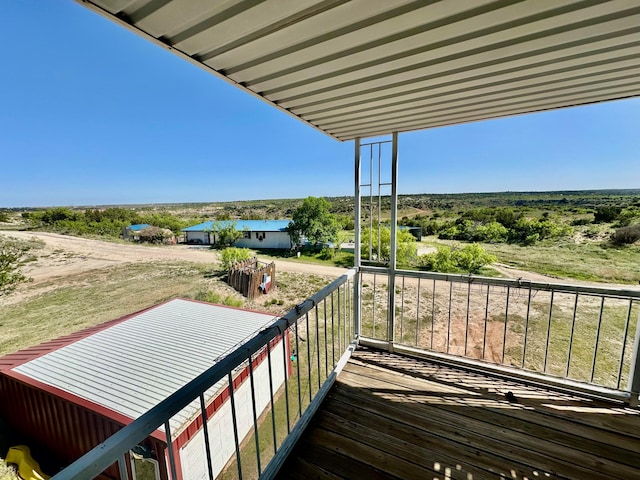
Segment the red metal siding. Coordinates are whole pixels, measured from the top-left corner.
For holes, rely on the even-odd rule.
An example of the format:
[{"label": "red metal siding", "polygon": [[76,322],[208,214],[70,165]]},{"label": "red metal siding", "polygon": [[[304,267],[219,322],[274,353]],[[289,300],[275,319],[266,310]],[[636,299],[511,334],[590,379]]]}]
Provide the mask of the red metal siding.
[{"label": "red metal siding", "polygon": [[[0,374],[0,413],[8,424],[16,431],[47,449],[53,454],[60,458],[63,463],[70,464],[124,426],[122,424],[64,399],[25,384],[13,378]],[[146,440],[160,463],[162,480],[168,480],[164,458],[165,443],[150,437]],[[102,474],[101,479],[120,479],[117,467],[112,466]]]}]

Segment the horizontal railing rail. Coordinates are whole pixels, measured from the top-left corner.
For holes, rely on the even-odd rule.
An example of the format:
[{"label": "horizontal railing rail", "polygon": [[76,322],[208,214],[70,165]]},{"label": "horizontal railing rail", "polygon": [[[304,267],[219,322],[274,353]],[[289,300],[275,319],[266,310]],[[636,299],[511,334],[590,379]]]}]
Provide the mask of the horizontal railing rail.
[{"label": "horizontal railing rail", "polygon": [[[53,477],[53,480],[84,480],[95,478],[116,462],[122,479],[129,479],[132,468],[127,459],[130,451],[163,426],[166,437],[169,478],[178,479],[176,456],[171,430],[171,419],[189,405],[199,401],[199,415],[202,420],[207,458],[206,462],[207,476],[212,480],[220,474],[212,464],[205,393],[224,380],[228,392],[233,420],[233,468],[227,467],[223,473],[226,478],[272,478],[324,397],[354,348],[355,333],[353,313],[353,279],[356,269],[352,269],[278,319],[222,358],[211,367],[137,419],[120,430]],[[249,392],[252,411],[247,434],[242,433],[243,419],[237,415],[238,378],[233,375],[241,368],[248,369],[249,382],[245,391]],[[260,380],[253,372],[257,369],[259,354],[268,366],[268,382],[264,380],[268,394],[266,407],[262,413],[256,399]],[[274,353],[275,342],[281,342],[282,347],[278,357]],[[282,379],[280,388],[274,385]]]},{"label": "horizontal railing rail", "polygon": [[480,276],[399,270],[395,272],[395,289],[392,310],[388,290],[388,269],[362,266],[362,338],[423,351],[449,355],[495,365],[512,367],[542,375],[621,392],[637,392],[639,371],[638,360],[638,325],[640,318],[640,289],[530,281],[525,279],[488,278]]}]

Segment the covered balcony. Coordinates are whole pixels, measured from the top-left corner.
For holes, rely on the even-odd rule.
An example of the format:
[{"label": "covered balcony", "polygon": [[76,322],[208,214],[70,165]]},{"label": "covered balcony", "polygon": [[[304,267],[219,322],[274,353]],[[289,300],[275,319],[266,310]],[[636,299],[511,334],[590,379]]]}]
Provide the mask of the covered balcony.
[{"label": "covered balcony", "polygon": [[[201,2],[182,0],[80,0],[82,4],[338,140],[354,140],[354,169],[343,172],[354,177],[355,267],[212,365],[208,370],[52,478],[59,480],[96,478],[115,463],[122,480],[136,476],[130,452],[164,425],[166,450],[160,477],[173,479],[256,478],[612,479],[640,478],[640,412],[637,408],[640,385],[640,291],[632,288],[597,287],[399,270],[396,259],[399,132],[640,96],[640,6],[633,0],[597,1],[397,1]],[[252,431],[241,439],[237,428],[239,407],[234,402],[234,376],[266,352],[271,377],[271,343],[275,338],[290,342],[292,368],[279,390],[271,388],[268,411],[257,416],[253,394]],[[207,460],[188,472],[178,467],[169,427],[171,418],[190,405],[199,405]],[[226,381],[233,420],[224,435],[236,453],[224,469],[217,471],[210,460],[219,440],[208,433],[204,392]],[[384,253],[372,234],[389,219],[391,251]]]}]

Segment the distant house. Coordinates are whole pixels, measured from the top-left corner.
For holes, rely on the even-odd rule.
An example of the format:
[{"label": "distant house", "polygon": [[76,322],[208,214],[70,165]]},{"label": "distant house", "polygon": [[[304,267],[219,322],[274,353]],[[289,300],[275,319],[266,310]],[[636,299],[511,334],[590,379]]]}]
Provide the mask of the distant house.
[{"label": "distant house", "polygon": [[139,239],[139,233],[146,228],[151,226],[148,224],[135,224],[124,228],[122,235],[124,240],[134,241]]},{"label": "distant house", "polygon": [[230,221],[209,221],[183,229],[186,243],[191,244],[215,245],[217,241],[215,230],[233,223],[236,229],[243,232],[243,236],[233,246],[248,248],[287,249],[291,248],[293,244],[291,238],[286,229],[290,221],[288,220],[244,220]]}]

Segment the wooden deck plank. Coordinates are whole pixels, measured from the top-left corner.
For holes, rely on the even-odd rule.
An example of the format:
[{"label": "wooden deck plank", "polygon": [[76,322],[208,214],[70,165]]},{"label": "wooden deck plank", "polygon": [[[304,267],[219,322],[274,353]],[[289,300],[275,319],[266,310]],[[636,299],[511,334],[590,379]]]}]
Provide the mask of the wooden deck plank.
[{"label": "wooden deck plank", "polygon": [[[584,437],[575,433],[576,429],[574,423],[566,420],[544,415],[528,415],[528,419],[524,419],[521,410],[527,407],[518,403],[506,401],[502,395],[502,399],[484,398],[482,408],[467,408],[460,414],[458,405],[453,406],[444,400],[433,403],[433,407],[447,411],[483,422],[498,425],[513,431],[557,444],[563,447],[568,446],[573,450],[589,453],[598,452],[600,457],[604,457],[604,461],[613,460],[614,464],[622,463],[635,468],[640,468],[640,441],[618,435],[610,435],[611,443],[602,443],[602,432],[590,428],[592,433],[591,438]],[[396,376],[388,372],[368,372],[366,367],[356,365],[351,367],[342,381],[347,381],[349,375],[356,375],[358,380],[373,375],[375,379],[382,380],[401,387],[413,388],[412,399],[417,402],[430,400],[425,397],[421,397],[415,393],[423,391],[425,385],[408,378]],[[565,452],[564,458],[572,452]]]},{"label": "wooden deck plank", "polygon": [[[597,480],[601,479],[640,480],[640,416],[638,410],[607,402],[590,400],[568,392],[525,385],[509,379],[491,377],[409,357],[363,349],[356,352],[341,374],[318,414],[283,467],[279,478],[371,479],[386,478],[407,478],[485,480],[510,478],[519,480],[541,478],[569,480]],[[505,394],[508,390],[516,396],[509,402]]]},{"label": "wooden deck plank", "polygon": [[[617,435],[621,433],[640,440],[640,430],[636,429],[637,424],[628,422],[628,416],[640,416],[640,411],[632,408],[614,405],[608,402],[589,399],[568,393],[524,385],[515,381],[492,377],[423,361],[419,359],[397,356],[391,356],[385,352],[381,353],[368,350],[361,353],[352,363],[361,364],[424,379],[437,378],[438,382],[447,385],[465,385],[467,389],[485,394],[503,394],[510,391],[524,403],[537,401],[537,410],[559,418],[613,432]],[[546,405],[541,402],[545,399],[560,403],[568,408],[558,409],[557,405]],[[605,413],[597,415],[600,408]],[[591,415],[582,415],[583,411]]]}]

